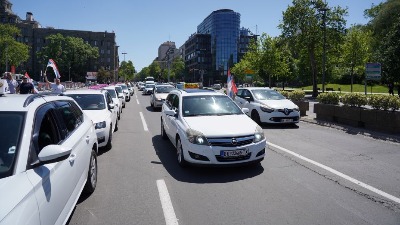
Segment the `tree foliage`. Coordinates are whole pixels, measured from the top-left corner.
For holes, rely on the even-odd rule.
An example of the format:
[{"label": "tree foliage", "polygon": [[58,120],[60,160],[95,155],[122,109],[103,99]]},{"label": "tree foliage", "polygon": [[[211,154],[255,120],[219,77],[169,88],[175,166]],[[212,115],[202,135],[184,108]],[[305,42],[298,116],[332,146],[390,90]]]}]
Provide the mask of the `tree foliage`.
[{"label": "tree foliage", "polygon": [[103,67],[102,67],[98,70],[97,77],[97,82],[102,84],[109,83],[114,80],[113,78],[113,74],[108,70],[107,70]]},{"label": "tree foliage", "polygon": [[66,36],[66,37],[61,34],[55,34],[46,37],[46,41],[47,45],[38,52],[38,57],[43,67],[46,67],[47,63],[49,59],[53,59],[57,64],[59,70],[62,75],[61,79],[65,79],[70,76],[65,75],[70,73],[71,80],[79,81],[83,81],[86,77],[82,76],[88,72],[88,63],[92,60],[97,59],[99,56],[98,47],[93,47],[87,43],[81,38]]},{"label": "tree foliage", "polygon": [[[17,66],[24,62],[28,60],[29,56],[29,48],[26,44],[16,41],[15,38],[16,36],[20,36],[20,31],[17,27],[7,24],[0,24],[0,68],[5,68],[6,63],[6,59],[9,67],[12,65]],[[9,70],[9,68],[6,69]]]},{"label": "tree foliage", "polygon": [[131,81],[134,77],[135,72],[135,68],[132,61],[129,60],[128,62],[124,61],[122,61],[118,71],[119,77],[121,77],[125,80]]}]

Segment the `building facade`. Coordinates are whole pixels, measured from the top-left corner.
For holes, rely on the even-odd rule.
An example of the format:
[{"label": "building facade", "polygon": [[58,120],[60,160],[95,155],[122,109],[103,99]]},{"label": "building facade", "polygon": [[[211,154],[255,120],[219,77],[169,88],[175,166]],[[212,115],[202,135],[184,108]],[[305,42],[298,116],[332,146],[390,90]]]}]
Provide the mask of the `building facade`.
[{"label": "building facade", "polygon": [[[86,64],[86,68],[87,72],[96,72],[102,67],[110,71],[116,78],[119,62],[118,47],[116,43],[116,36],[114,32],[98,32],[88,31],[72,30],[56,29],[49,27],[43,28],[39,22],[35,21],[31,12],[27,12],[25,21],[22,19],[12,11],[12,3],[7,0],[0,0],[0,22],[4,24],[13,24],[21,30],[21,36],[15,38],[18,41],[27,44],[30,48],[30,57],[27,62],[20,65],[15,65],[19,73],[28,72],[34,79],[39,80],[41,71],[45,69],[47,62],[42,62],[38,59],[37,54],[46,44],[46,37],[53,34],[61,34],[64,36],[70,36],[80,38],[90,45],[99,49],[99,58],[91,61]],[[61,71],[63,80],[67,78],[70,71]],[[78,76],[86,77],[86,74],[79,74]]]}]

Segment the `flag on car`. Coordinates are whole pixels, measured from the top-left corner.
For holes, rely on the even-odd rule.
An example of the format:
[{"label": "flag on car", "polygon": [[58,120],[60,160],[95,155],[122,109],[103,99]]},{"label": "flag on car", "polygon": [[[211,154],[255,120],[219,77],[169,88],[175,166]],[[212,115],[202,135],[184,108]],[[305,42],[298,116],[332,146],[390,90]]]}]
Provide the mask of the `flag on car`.
[{"label": "flag on car", "polygon": [[55,62],[53,61],[55,60],[49,59],[49,61],[47,65],[47,67],[51,67],[53,70],[56,76],[56,78],[60,79],[61,76],[59,72]]},{"label": "flag on car", "polygon": [[229,97],[233,98],[233,96],[237,93],[237,89],[236,85],[234,81],[233,75],[231,75],[230,70],[228,67],[228,71],[227,86],[227,94]]}]

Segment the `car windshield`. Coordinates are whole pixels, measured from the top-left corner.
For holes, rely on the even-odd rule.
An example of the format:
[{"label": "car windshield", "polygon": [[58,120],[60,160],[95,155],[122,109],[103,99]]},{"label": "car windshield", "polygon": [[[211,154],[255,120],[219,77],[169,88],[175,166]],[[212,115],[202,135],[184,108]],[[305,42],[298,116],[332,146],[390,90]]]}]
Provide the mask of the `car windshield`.
[{"label": "car windshield", "polygon": [[144,87],[149,88],[154,88],[155,85],[153,84],[146,84],[146,86]]},{"label": "car windshield", "polygon": [[168,93],[173,90],[176,89],[172,86],[159,86],[157,87],[156,88],[156,93]]},{"label": "car windshield", "polygon": [[281,100],[286,98],[281,94],[278,92],[274,90],[266,89],[261,89],[259,90],[252,90],[253,94],[255,98],[255,99],[260,100]]},{"label": "car windshield", "polygon": [[107,91],[111,96],[113,98],[117,98],[116,93],[116,91],[115,90],[107,89]]},{"label": "car windshield", "polygon": [[72,97],[79,105],[83,110],[102,110],[106,108],[105,100],[103,95],[101,94],[68,94],[68,96]]},{"label": "car windshield", "polygon": [[118,85],[124,90],[128,90],[128,87],[125,85]]},{"label": "car windshield", "polygon": [[226,115],[243,114],[241,110],[229,97],[224,95],[218,96],[206,95],[208,96],[189,96],[183,97],[182,108],[182,113],[184,117],[195,116],[207,116],[222,115]]},{"label": "car windshield", "polygon": [[119,86],[115,88],[118,93],[122,93],[122,88]]},{"label": "car windshield", "polygon": [[13,170],[18,150],[18,145],[21,138],[22,131],[23,129],[24,113],[18,112],[0,112],[0,122],[1,126],[0,133],[0,179],[6,177],[13,175]]}]

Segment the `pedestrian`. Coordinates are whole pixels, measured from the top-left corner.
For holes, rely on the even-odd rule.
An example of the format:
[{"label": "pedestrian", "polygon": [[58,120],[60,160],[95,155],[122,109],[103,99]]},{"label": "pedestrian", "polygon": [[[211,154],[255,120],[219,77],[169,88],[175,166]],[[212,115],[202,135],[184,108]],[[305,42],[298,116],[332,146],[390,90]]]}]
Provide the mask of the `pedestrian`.
[{"label": "pedestrian", "polygon": [[25,76],[23,76],[22,79],[22,83],[18,86],[16,91],[21,94],[25,94],[38,93],[35,90],[34,85],[32,83],[28,82],[28,78]]},{"label": "pedestrian", "polygon": [[66,91],[65,86],[60,83],[60,79],[59,78],[55,78],[55,83],[49,82],[46,75],[43,77],[45,78],[45,82],[48,84],[50,84],[50,88],[51,88],[53,93],[60,94],[61,94]]},{"label": "pedestrian", "polygon": [[7,73],[6,76],[6,78],[8,85],[10,93],[10,94],[14,94],[16,93],[16,89],[18,86],[18,82],[15,80],[13,78],[11,74],[12,73]]},{"label": "pedestrian", "polygon": [[394,95],[394,89],[393,91],[394,87],[394,84],[393,83],[389,83],[388,88],[389,86],[389,95],[395,96]]},{"label": "pedestrian", "polygon": [[400,99],[400,82],[397,87],[398,95]]}]

